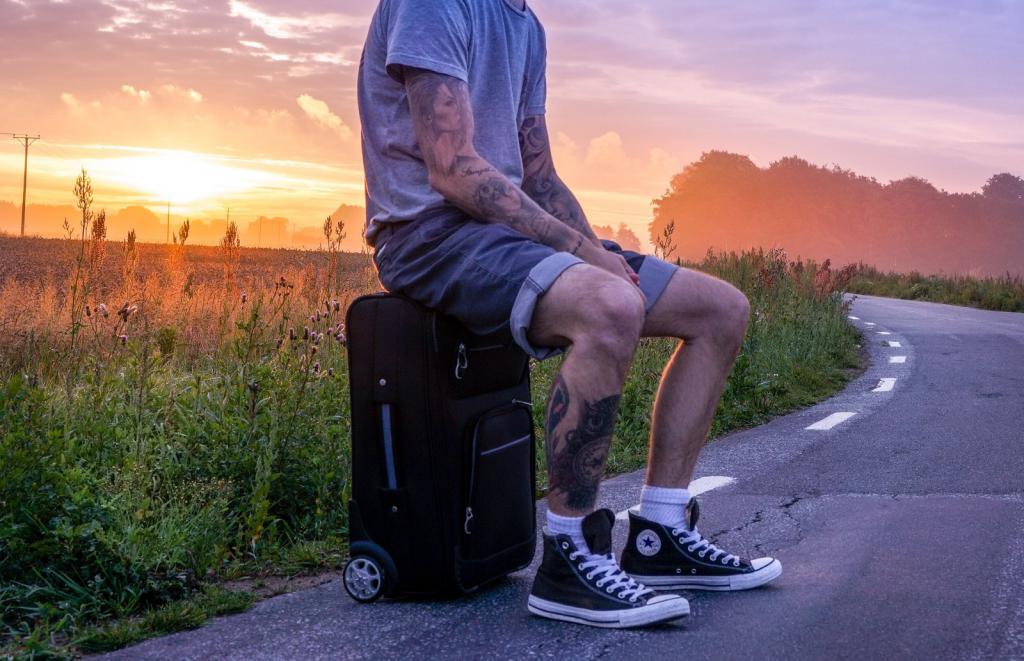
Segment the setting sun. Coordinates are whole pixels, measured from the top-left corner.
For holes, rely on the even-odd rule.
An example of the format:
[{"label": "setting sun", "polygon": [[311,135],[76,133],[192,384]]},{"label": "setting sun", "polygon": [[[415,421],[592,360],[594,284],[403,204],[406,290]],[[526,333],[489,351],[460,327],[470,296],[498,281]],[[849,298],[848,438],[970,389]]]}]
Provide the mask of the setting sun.
[{"label": "setting sun", "polygon": [[123,187],[144,192],[160,200],[166,200],[179,205],[224,197],[250,191],[273,180],[271,173],[231,165],[217,158],[185,151],[167,151],[97,160],[91,167],[95,175]]}]

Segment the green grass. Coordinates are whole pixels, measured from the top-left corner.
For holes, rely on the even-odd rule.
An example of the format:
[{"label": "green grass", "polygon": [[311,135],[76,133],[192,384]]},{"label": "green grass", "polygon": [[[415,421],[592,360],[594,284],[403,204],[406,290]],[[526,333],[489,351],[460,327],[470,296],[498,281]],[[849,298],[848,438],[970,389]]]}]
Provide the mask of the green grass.
[{"label": "green grass", "polygon": [[[349,462],[348,390],[345,346],[334,338],[347,300],[365,289],[327,292],[322,278],[310,277],[304,286],[251,290],[244,301],[229,284],[218,297],[197,306],[192,289],[144,291],[135,295],[141,308],[124,322],[83,313],[83,297],[42,310],[28,307],[33,321],[0,338],[0,533],[0,649],[24,655],[68,654],[111,649],[151,636],[196,626],[214,614],[244,608],[252,597],[217,590],[218,582],[245,575],[316,572],[344,562]],[[711,255],[697,267],[737,284],[752,301],[750,330],[714,422],[712,436],[754,424],[824,397],[839,389],[857,363],[857,335],[847,323],[840,292],[847,283],[825,265],[789,263],[781,252],[754,252],[741,255]],[[644,464],[651,406],[659,374],[675,342],[644,341],[626,387],[608,472],[636,469]],[[535,415],[539,430],[546,393],[558,361],[533,366]],[[544,489],[543,452],[539,452],[539,489]],[[341,299],[339,310],[321,301]],[[27,302],[41,298],[26,290]]]},{"label": "green grass", "polygon": [[1024,277],[1007,274],[1000,277],[974,278],[967,276],[951,276],[923,275],[917,272],[905,273],[882,272],[872,267],[859,265],[849,284],[848,291],[863,294],[942,303],[1000,311],[1024,312]]}]

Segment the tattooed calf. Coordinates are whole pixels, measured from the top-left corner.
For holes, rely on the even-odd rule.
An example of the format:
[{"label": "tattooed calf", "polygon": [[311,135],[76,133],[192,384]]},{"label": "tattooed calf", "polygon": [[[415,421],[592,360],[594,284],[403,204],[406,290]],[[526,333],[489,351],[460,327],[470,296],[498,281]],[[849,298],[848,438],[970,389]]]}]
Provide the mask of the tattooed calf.
[{"label": "tattooed calf", "polygon": [[579,418],[574,428],[568,430],[559,438],[556,428],[565,417],[569,404],[569,392],[560,376],[553,389],[549,410],[547,451],[548,455],[549,480],[552,493],[564,493],[568,507],[578,511],[589,511],[595,504],[598,487],[607,457],[619,403],[621,396],[617,394],[594,401],[583,400]]}]

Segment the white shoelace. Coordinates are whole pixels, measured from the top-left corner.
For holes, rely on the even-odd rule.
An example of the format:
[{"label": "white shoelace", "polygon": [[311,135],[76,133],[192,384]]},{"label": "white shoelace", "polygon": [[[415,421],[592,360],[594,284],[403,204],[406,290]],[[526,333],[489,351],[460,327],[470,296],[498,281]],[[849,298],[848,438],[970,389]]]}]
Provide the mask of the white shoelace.
[{"label": "white shoelace", "polygon": [[613,555],[585,554],[575,551],[570,554],[569,559],[574,562],[581,558],[585,559],[576,566],[582,572],[587,571],[586,578],[592,580],[596,577],[600,577],[594,584],[599,588],[604,588],[609,594],[616,593],[619,598],[624,599],[628,598],[630,602],[634,602],[639,598],[654,591],[633,579],[619,567]]},{"label": "white shoelace", "polygon": [[672,528],[672,535],[678,535],[680,544],[686,544],[688,551],[697,553],[702,558],[709,554],[712,562],[718,561],[721,555],[721,564],[726,565],[732,563],[735,567],[740,567],[740,560],[737,556],[727,553],[702,537],[695,526],[693,529],[677,528]]}]

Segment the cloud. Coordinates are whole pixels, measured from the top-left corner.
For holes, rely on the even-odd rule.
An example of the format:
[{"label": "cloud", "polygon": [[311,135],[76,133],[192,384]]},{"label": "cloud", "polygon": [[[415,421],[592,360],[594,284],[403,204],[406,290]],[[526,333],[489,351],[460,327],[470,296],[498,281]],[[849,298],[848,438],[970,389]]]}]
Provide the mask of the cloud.
[{"label": "cloud", "polygon": [[349,141],[352,136],[352,131],[339,116],[333,113],[325,102],[307,94],[302,94],[297,99],[298,106],[315,122],[337,134],[344,141]]},{"label": "cloud", "polygon": [[139,100],[139,102],[144,104],[152,98],[151,92],[143,89],[136,89],[133,85],[121,85],[121,90],[127,94]]}]

